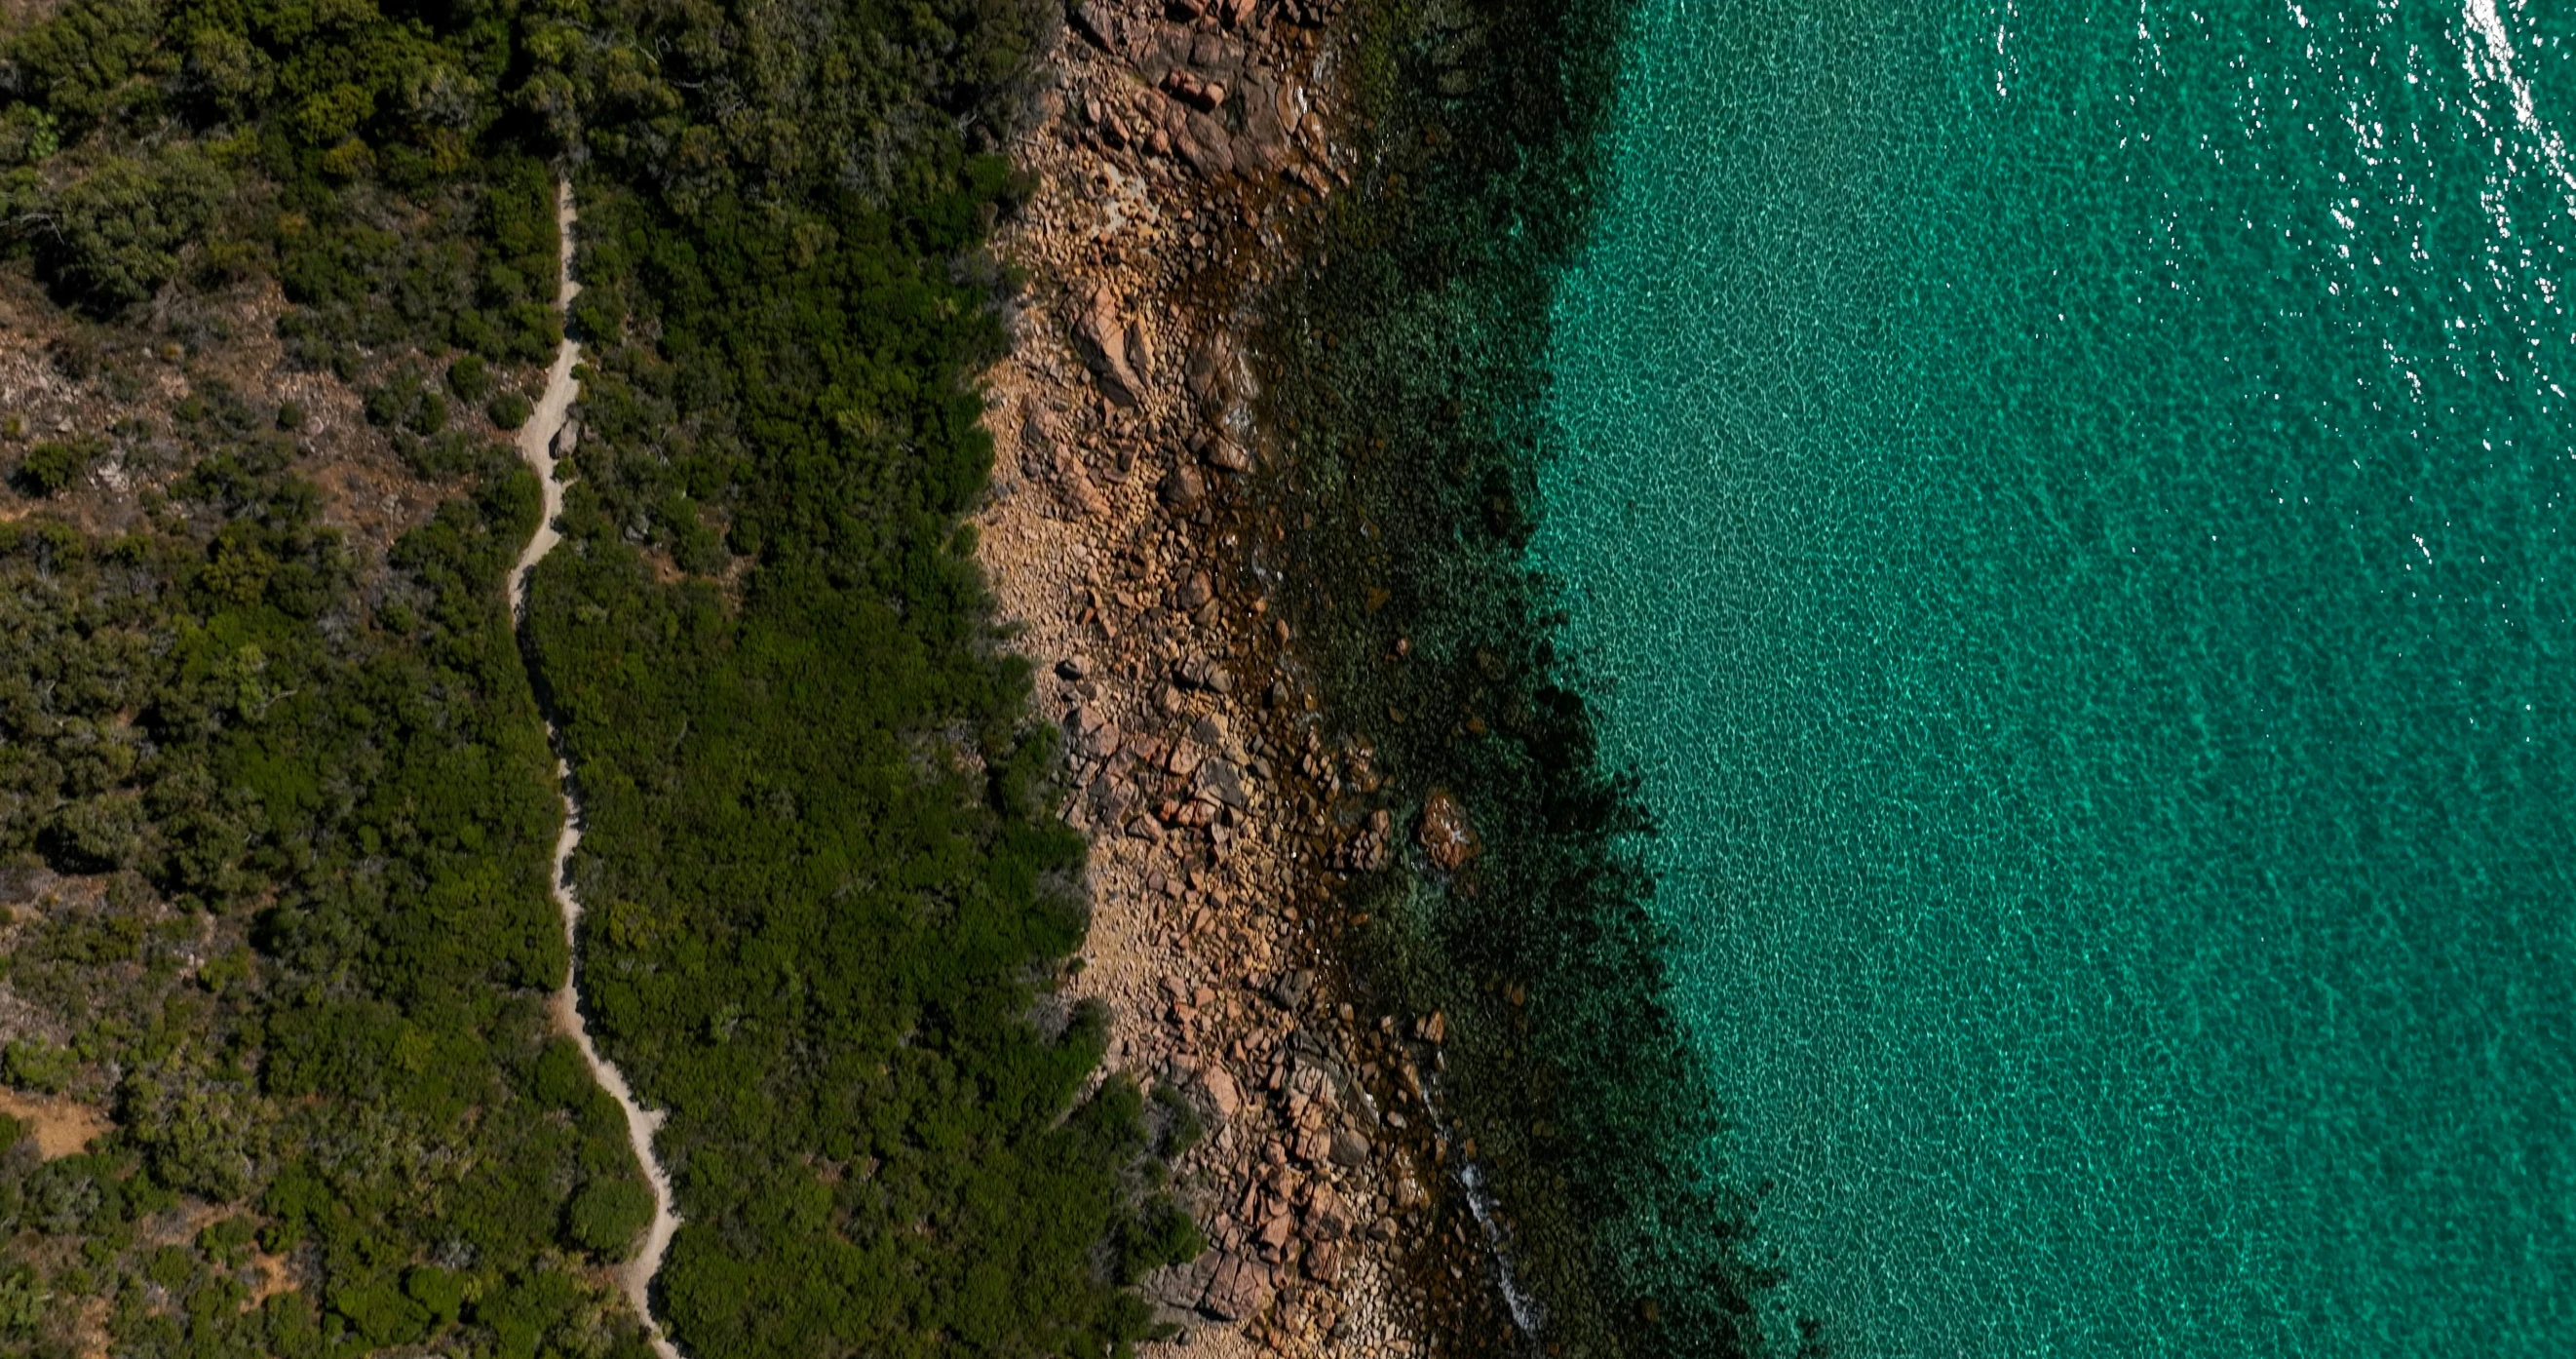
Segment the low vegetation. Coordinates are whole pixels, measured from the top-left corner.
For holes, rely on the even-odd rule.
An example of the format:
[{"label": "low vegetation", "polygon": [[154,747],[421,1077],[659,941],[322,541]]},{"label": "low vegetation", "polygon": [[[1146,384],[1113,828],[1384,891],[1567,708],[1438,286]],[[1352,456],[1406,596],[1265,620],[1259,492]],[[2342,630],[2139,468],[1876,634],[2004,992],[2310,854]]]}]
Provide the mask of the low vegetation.
[{"label": "low vegetation", "polygon": [[[386,571],[362,591],[342,536],[323,527],[272,409],[225,395],[177,435],[193,464],[136,531],[104,543],[42,520],[0,528],[0,850],[11,857],[8,989],[60,1028],[7,1045],[8,1082],[106,1106],[115,1130],[89,1153],[41,1162],[14,1127],[0,1165],[0,1220],[12,1233],[5,1271],[55,1304],[0,1318],[13,1346],[68,1356],[104,1339],[118,1355],[339,1354],[442,1337],[499,1354],[614,1350],[633,1330],[604,1306],[591,1269],[627,1250],[641,1221],[630,1211],[611,1229],[583,1205],[642,1194],[619,1112],[547,1028],[542,1001],[567,961],[544,885],[551,825],[549,759],[495,592],[536,507],[534,481],[498,448],[481,451],[472,490],[398,544]],[[262,1258],[292,1260],[302,1288],[272,1291]]]},{"label": "low vegetation", "polygon": [[[642,1338],[603,1281],[650,1215],[620,1117],[543,1013],[570,960],[544,882],[557,808],[539,701],[561,720],[585,805],[583,979],[597,1034],[654,1106],[687,1222],[660,1277],[656,1308],[693,1359],[746,1354],[1121,1353],[1150,1323],[1125,1282],[1200,1245],[1163,1197],[1132,1085],[1095,1079],[1104,1018],[1051,995],[1081,932],[1081,847],[1046,806],[1052,732],[1026,720],[1027,670],[1001,648],[960,522],[990,463],[969,373],[1002,342],[982,233],[1013,198],[991,124],[1042,25],[1005,0],[764,6],[65,0],[0,37],[0,241],[52,310],[16,322],[62,336],[56,370],[122,411],[115,427],[32,441],[12,416],[6,464],[17,503],[0,543],[0,892],[14,1028],[0,1076],[105,1108],[114,1127],[82,1153],[44,1160],[20,1128],[0,1127],[0,1345],[40,1353],[345,1355],[420,1345],[463,1356],[637,1356]],[[573,329],[590,348],[567,542],[538,576],[524,652],[503,608],[502,573],[535,521],[538,488],[497,439],[528,419],[531,370],[554,349],[555,173],[570,164],[585,211]],[[330,437],[362,441],[437,507],[383,543],[334,527],[310,384],[335,384],[358,417]],[[192,359],[178,400],[81,347],[219,354],[273,340],[299,398],[219,381]]]}]

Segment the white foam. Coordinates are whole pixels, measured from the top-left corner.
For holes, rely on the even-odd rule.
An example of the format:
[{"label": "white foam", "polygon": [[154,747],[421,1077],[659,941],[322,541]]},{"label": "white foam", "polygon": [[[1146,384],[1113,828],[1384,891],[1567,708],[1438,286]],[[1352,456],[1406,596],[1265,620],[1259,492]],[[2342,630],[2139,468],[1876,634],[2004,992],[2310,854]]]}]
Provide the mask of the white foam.
[{"label": "white foam", "polygon": [[2570,171],[2563,139],[2541,123],[2530,84],[2515,71],[2515,53],[2496,0],[2465,0],[2464,23],[2474,42],[2466,43],[2465,66],[2474,81],[2499,83],[2506,88],[2516,126],[2533,137],[2552,175],[2568,190],[2570,215],[2576,215],[2576,171]]}]

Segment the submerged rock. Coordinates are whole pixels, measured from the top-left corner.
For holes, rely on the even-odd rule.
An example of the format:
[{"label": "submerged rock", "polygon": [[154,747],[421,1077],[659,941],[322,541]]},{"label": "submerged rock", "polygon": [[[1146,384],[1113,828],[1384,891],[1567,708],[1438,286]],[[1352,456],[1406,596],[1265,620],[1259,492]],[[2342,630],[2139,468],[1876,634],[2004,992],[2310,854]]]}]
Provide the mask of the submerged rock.
[{"label": "submerged rock", "polygon": [[1427,796],[1418,833],[1420,843],[1438,867],[1454,872],[1474,857],[1482,848],[1461,803],[1447,788],[1436,788]]}]

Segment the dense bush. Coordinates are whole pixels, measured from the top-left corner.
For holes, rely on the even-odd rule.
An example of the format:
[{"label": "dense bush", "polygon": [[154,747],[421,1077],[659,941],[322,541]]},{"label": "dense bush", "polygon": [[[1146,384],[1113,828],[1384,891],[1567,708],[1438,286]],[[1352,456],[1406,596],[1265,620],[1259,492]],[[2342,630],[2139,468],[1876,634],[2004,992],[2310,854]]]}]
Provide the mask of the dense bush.
[{"label": "dense bush", "polygon": [[[464,412],[517,429],[531,405],[494,366],[542,362],[557,343],[555,165],[582,163],[584,300],[569,322],[592,350],[568,540],[537,578],[529,640],[586,800],[584,990],[600,1038],[654,1105],[687,1220],[661,1276],[662,1312],[693,1359],[785,1353],[1116,1353],[1148,1328],[1123,1279],[1201,1244],[1168,1201],[1139,1207],[1147,1150],[1133,1087],[1092,1083],[1105,1025],[1096,1009],[1051,1032],[1031,1018],[1081,934],[1080,844],[1038,801],[1050,730],[1026,721],[1027,667],[1001,654],[958,517],[982,490],[991,455],[967,376],[1002,340],[970,260],[1006,180],[990,121],[1039,28],[1012,0],[909,4],[318,6],[74,0],[6,38],[0,117],[8,237],[67,306],[148,325],[152,299],[273,276],[291,304],[277,326],[289,357],[359,386],[370,427],[414,473],[455,493],[373,576],[320,520],[318,492],[290,471],[303,408],[191,399],[188,473],[142,533],[107,543],[32,521],[0,540],[0,851],[108,890],[20,935],[9,984],[80,1030],[64,1056],[32,1047],[10,1065],[113,1103],[120,1129],[91,1156],[0,1169],[0,1193],[24,1199],[48,1287],[107,1298],[117,1354],[327,1354],[409,1345],[526,1359],[631,1346],[590,1269],[631,1251],[648,1209],[618,1111],[544,1025],[541,998],[568,963],[543,887],[555,805],[550,759],[499,584],[537,505],[535,484]],[[137,1247],[186,1197],[241,1219],[317,1281],[248,1309],[241,1241]]]},{"label": "dense bush", "polygon": [[596,160],[579,185],[589,365],[565,546],[540,570],[531,601],[537,656],[585,797],[583,973],[598,1035],[647,1100],[671,1110],[658,1144],[677,1177],[684,1223],[662,1277],[667,1321],[697,1359],[789,1353],[1107,1353],[1144,1332],[1145,1310],[1116,1287],[1118,1268],[1196,1250],[1195,1229],[1167,1208],[1138,1229],[1129,1172],[1145,1154],[1136,1091],[1118,1082],[1081,1097],[1102,1041],[1096,1012],[1051,1037],[1028,1016],[1081,934],[1080,845],[1008,770],[1044,759],[1048,730],[1026,725],[1026,664],[1001,656],[958,517],[981,491],[992,454],[968,374],[1003,342],[990,300],[959,280],[1007,171],[958,132],[1028,43],[1028,18],[1005,9],[925,8],[910,19],[818,3],[754,10],[655,11],[634,21],[662,61],[604,81],[583,114]]},{"label": "dense bush", "polygon": [[24,494],[39,497],[56,495],[72,486],[96,459],[100,450],[95,444],[85,441],[49,441],[34,445],[21,460],[12,478],[14,486]]},{"label": "dense bush", "polygon": [[532,404],[525,396],[515,392],[504,392],[493,397],[487,407],[487,416],[497,428],[507,431],[515,431],[526,422],[533,410]]},{"label": "dense bush", "polygon": [[[510,1300],[531,1288],[569,1290],[532,1333],[586,1346],[604,1297],[573,1268],[622,1253],[615,1208],[644,1194],[616,1106],[585,1085],[571,1107],[544,1083],[545,996],[568,962],[545,886],[554,814],[550,759],[499,601],[499,578],[534,518],[534,480],[511,462],[487,463],[470,491],[397,545],[389,572],[362,596],[350,558],[263,412],[221,394],[179,431],[196,461],[143,531],[104,543],[40,521],[0,529],[0,853],[103,889],[42,900],[7,959],[12,990],[74,1028],[67,1048],[21,1039],[6,1051],[7,1080],[109,1103],[118,1129],[95,1153],[38,1165],[23,1146],[0,1157],[0,1205],[22,1204],[13,1279],[55,1261],[44,1288],[59,1297],[100,1297],[117,1354],[319,1354],[343,1333],[364,1347],[445,1336],[460,1347],[507,1345]],[[319,1286],[244,1312],[255,1272],[241,1248],[255,1228],[266,1248],[308,1258]],[[138,1246],[177,1218],[184,1198],[240,1215],[191,1246]],[[69,1332],[11,1320],[0,1278],[0,1322],[53,1347]]]},{"label": "dense bush", "polygon": [[273,275],[301,307],[284,322],[292,352],[312,364],[347,360],[351,346],[453,347],[520,362],[542,359],[561,329],[549,302],[555,244],[551,179],[517,114],[554,73],[543,58],[570,29],[510,5],[404,6],[385,14],[370,0],[320,6],[70,0],[0,44],[0,164],[17,167],[0,180],[8,234],[67,302],[113,316],[171,287]]}]

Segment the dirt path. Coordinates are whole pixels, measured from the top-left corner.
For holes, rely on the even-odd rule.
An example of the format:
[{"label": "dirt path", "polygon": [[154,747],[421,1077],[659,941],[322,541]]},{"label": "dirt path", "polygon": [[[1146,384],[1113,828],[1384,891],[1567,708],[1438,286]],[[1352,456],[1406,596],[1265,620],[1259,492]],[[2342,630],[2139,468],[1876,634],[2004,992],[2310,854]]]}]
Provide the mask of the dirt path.
[{"label": "dirt path", "polygon": [[[662,1359],[680,1359],[679,1351],[662,1333],[649,1308],[649,1287],[679,1223],[668,1174],[655,1157],[651,1141],[665,1114],[642,1108],[619,1070],[600,1055],[586,1029],[578,1000],[578,922],[582,907],[568,886],[568,864],[581,839],[581,813],[573,797],[569,766],[559,759],[558,776],[566,814],[553,859],[552,894],[561,911],[573,959],[564,984],[550,998],[549,1009],[556,1029],[574,1040],[596,1080],[624,1110],[631,1145],[647,1176],[654,1198],[654,1213],[641,1250],[617,1272],[617,1278]],[[516,439],[518,451],[539,476],[543,499],[542,519],[512,570],[509,589],[513,619],[525,626],[527,585],[534,567],[562,541],[555,522],[562,508],[563,484],[556,474],[558,452],[569,452],[570,441],[561,441],[578,388],[574,375],[580,346],[568,336],[560,345],[542,395]],[[558,184],[558,220],[561,239],[557,308],[566,312],[579,287],[570,274],[576,214],[568,182]],[[548,717],[549,742],[561,750],[561,734]]]}]

